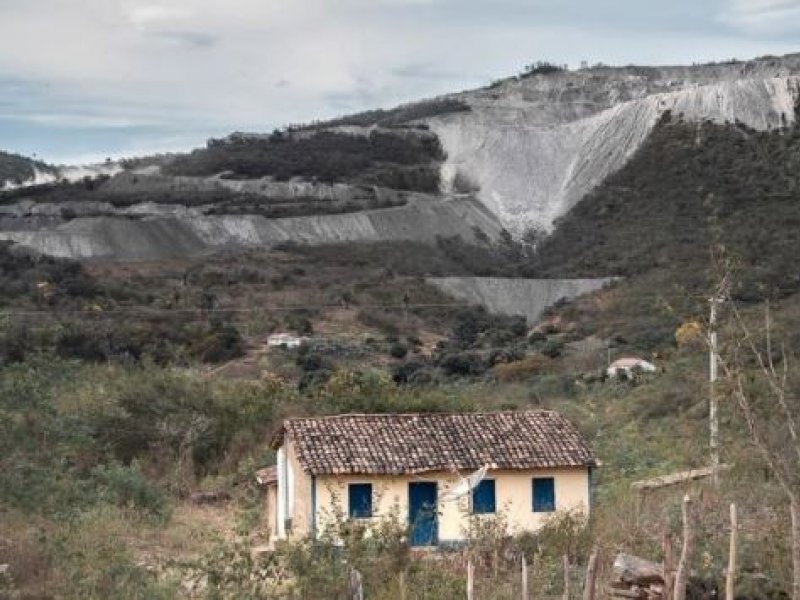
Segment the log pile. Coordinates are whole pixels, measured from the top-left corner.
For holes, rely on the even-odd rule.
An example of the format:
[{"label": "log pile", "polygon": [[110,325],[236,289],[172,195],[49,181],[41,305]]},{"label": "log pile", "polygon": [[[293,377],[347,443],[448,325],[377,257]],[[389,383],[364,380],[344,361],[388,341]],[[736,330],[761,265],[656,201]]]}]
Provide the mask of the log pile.
[{"label": "log pile", "polygon": [[611,598],[642,600],[665,600],[665,587],[664,570],[662,565],[634,556],[621,553],[616,558],[613,565],[612,578],[607,591]]}]

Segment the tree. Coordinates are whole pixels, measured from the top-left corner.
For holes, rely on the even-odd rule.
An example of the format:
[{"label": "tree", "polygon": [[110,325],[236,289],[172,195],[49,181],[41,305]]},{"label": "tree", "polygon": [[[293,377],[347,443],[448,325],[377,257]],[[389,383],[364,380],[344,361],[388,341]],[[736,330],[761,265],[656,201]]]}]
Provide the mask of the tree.
[{"label": "tree", "polygon": [[755,448],[784,493],[789,505],[791,529],[793,581],[791,598],[800,600],[800,409],[797,405],[799,383],[796,376],[789,368],[789,358],[783,345],[777,352],[773,338],[773,326],[768,301],[765,305],[764,327],[756,332],[734,303],[729,303],[734,337],[719,357],[719,364]]}]

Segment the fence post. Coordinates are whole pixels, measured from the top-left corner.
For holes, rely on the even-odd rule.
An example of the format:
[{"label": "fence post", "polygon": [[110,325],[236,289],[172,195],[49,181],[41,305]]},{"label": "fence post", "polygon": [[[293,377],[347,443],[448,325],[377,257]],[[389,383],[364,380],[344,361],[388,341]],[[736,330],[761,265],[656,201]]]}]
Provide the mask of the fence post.
[{"label": "fence post", "polygon": [[597,565],[599,552],[597,548],[594,548],[591,553],[588,563],[585,581],[584,585],[583,600],[595,600],[596,580]]},{"label": "fence post", "polygon": [[467,600],[474,600],[474,577],[473,564],[470,558],[467,563]]},{"label": "fence post", "polygon": [[675,579],[674,600],[685,600],[686,596],[686,590],[691,557],[694,543],[694,535],[693,524],[691,516],[691,499],[689,494],[685,494],[683,501],[682,509],[683,529],[683,545]]},{"label": "fence post", "polygon": [[401,571],[399,575],[399,592],[400,600],[406,600],[406,592],[405,575],[405,571]]},{"label": "fence post", "polygon": [[526,558],[523,553],[521,564],[522,593],[521,596],[522,600],[528,600],[529,597],[528,592],[528,570]]},{"label": "fence post", "polygon": [[663,597],[668,600],[672,599],[674,594],[674,581],[675,575],[674,554],[673,550],[672,539],[669,533],[664,533],[662,542],[662,546],[664,558],[663,562],[664,580],[664,588]]},{"label": "fence post", "polygon": [[569,557],[565,554],[563,558],[564,583],[563,600],[570,600],[570,570]]},{"label": "fence post", "polygon": [[363,591],[363,585],[361,573],[352,567],[350,573],[350,595],[352,600],[364,600]]},{"label": "fence post", "polygon": [[728,567],[726,581],[726,600],[734,600],[735,590],[737,543],[737,512],[735,503],[731,503],[730,508],[730,520],[731,524],[730,541]]}]

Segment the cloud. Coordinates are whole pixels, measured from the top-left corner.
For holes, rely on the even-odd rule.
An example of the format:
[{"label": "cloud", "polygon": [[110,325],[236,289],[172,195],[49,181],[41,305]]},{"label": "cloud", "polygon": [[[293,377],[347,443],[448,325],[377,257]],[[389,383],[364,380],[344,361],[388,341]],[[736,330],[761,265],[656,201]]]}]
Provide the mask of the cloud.
[{"label": "cloud", "polygon": [[127,129],[148,126],[157,126],[158,122],[141,119],[80,113],[58,113],[36,112],[29,114],[17,112],[13,113],[0,113],[0,119],[7,120],[11,119],[59,128],[76,129]]},{"label": "cloud", "polygon": [[[62,158],[73,143],[76,155],[121,151],[126,148],[163,147],[163,140],[199,140],[235,129],[267,130],[292,122],[308,121],[474,87],[517,71],[538,58],[576,65],[583,59],[611,63],[685,62],[790,51],[791,41],[760,40],[744,25],[797,7],[798,2],[723,0],[675,0],[657,5],[639,0],[427,0],[83,0],[0,0],[0,142],[5,148],[57,153]],[[72,126],[75,136],[58,138]]]},{"label": "cloud", "polygon": [[184,45],[199,48],[209,48],[214,46],[218,41],[218,37],[213,34],[199,31],[182,31],[167,30],[157,32],[152,36],[180,45]]},{"label": "cloud", "polygon": [[183,9],[160,5],[146,5],[144,6],[133,6],[127,12],[127,16],[130,22],[136,26],[145,27],[155,24],[185,19],[190,13]]},{"label": "cloud", "polygon": [[777,35],[800,31],[800,0],[731,0],[728,7],[721,13],[720,18],[722,22],[751,34],[764,35],[775,34]]}]

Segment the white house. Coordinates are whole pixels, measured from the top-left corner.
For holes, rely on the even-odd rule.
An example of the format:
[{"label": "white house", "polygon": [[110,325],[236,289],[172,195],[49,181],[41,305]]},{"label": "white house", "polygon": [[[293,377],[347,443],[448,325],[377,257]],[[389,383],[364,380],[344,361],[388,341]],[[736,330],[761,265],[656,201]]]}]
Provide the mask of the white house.
[{"label": "white house", "polygon": [[628,357],[622,358],[615,361],[607,368],[606,372],[608,376],[614,378],[624,375],[630,378],[637,372],[654,372],[657,370],[654,364],[639,358]]},{"label": "white house", "polygon": [[267,340],[267,344],[269,348],[283,347],[293,349],[298,348],[305,340],[306,342],[308,338],[289,333],[281,332],[283,333],[275,333],[268,336]]},{"label": "white house", "polygon": [[[259,480],[266,487],[267,519],[272,540],[319,536],[337,514],[367,525],[397,511],[408,524],[410,545],[432,547],[464,541],[470,514],[483,518],[503,512],[510,533],[538,530],[554,511],[580,511],[587,515],[590,509],[592,470],[597,463],[588,443],[568,420],[553,411],[498,412],[500,413],[344,415],[287,419],[270,444],[277,453],[277,467],[259,473]],[[481,470],[474,489],[458,493],[466,475]]]}]

